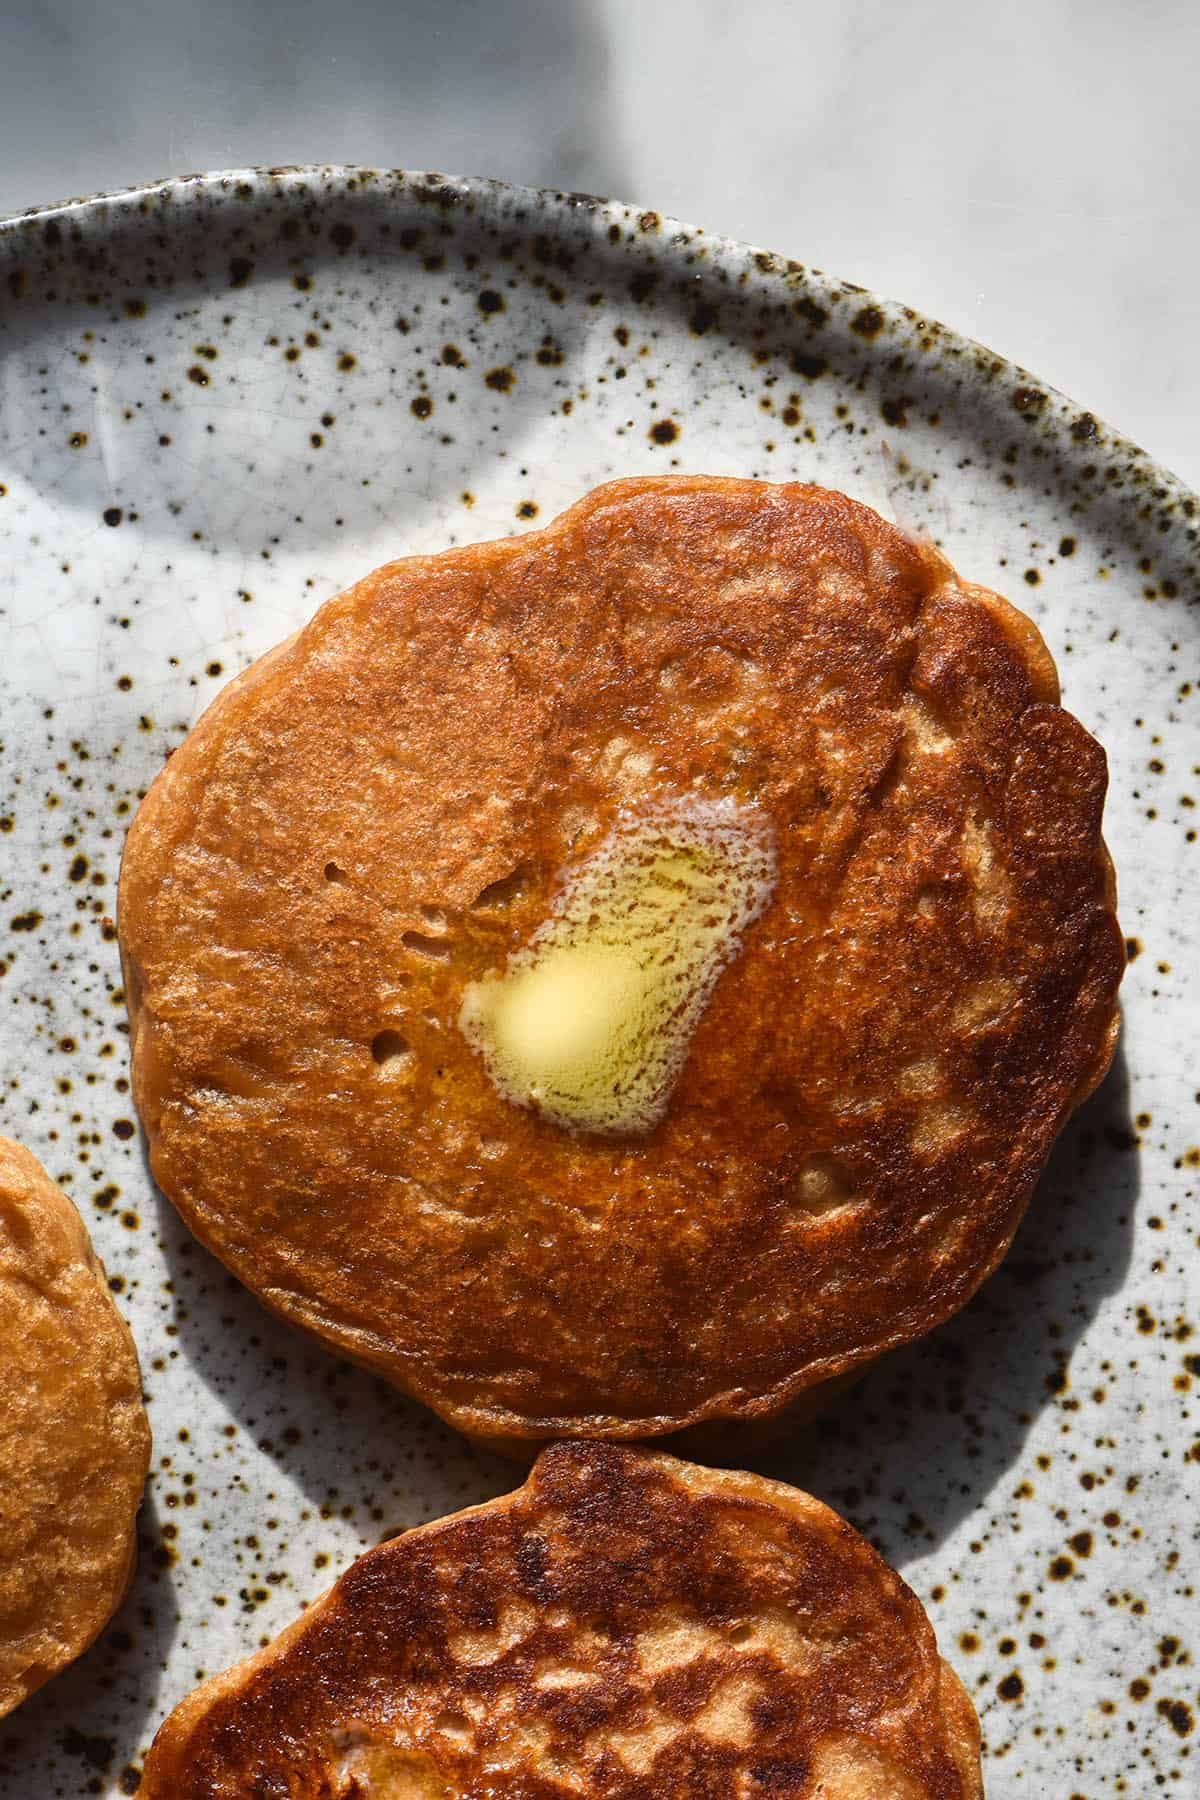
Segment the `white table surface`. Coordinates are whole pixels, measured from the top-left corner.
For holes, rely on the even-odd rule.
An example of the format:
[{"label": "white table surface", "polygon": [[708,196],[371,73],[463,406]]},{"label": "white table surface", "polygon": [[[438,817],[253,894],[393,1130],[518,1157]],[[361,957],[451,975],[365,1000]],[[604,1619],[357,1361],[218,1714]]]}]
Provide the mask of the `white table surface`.
[{"label": "white table surface", "polygon": [[472,173],[612,195],[766,246],[910,303],[1020,362],[1131,437],[1197,487],[1200,483],[1200,4],[1188,0],[1011,0],[984,8],[967,0],[742,0],[210,0],[0,0],[0,213],[167,175],[255,163],[338,161]]}]

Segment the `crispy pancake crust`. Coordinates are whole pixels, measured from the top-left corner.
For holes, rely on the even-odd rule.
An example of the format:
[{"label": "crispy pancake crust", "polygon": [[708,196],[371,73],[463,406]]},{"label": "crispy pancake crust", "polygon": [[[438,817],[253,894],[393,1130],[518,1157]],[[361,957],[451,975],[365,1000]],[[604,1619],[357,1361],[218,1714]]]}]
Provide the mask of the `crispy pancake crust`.
[{"label": "crispy pancake crust", "polygon": [[0,1715],[5,1714],[88,1647],[112,1615],[128,1587],[135,1563],[135,1519],[149,1462],[150,1442],[134,1341],[113,1303],[103,1271],[76,1209],[26,1149],[0,1137]]},{"label": "crispy pancake crust", "polygon": [[[404,1387],[470,1434],[510,1442],[580,1434],[635,1438],[720,1419],[771,1416],[810,1388],[926,1331],[958,1309],[1006,1251],[1056,1133],[1111,1061],[1123,951],[1102,827],[1104,752],[1058,702],[1055,668],[1033,624],[997,596],[962,584],[942,556],[844,496],[804,486],[681,477],[601,487],[540,533],[388,565],[322,608],[308,626],[226,688],[154,783],[130,830],[119,891],[136,1094],[157,1179],[201,1239],[272,1307]],[[503,964],[546,918],[563,869],[592,852],[621,808],[680,795],[729,796],[768,815],[779,861],[776,894],[717,983],[662,1124],[643,1139],[574,1136],[501,1098],[456,1024],[464,985]]]},{"label": "crispy pancake crust", "polygon": [[228,1800],[254,1793],[306,1800],[565,1800],[569,1796],[638,1800],[731,1800],[775,1794],[808,1800],[972,1800],[982,1795],[978,1722],[961,1685],[940,1656],[917,1597],[850,1526],[811,1496],[753,1475],[711,1471],[669,1457],[599,1444],[561,1444],[545,1451],[518,1492],[405,1534],[366,1554],[274,1644],[195,1691],[162,1726],[144,1768],[142,1800]]}]

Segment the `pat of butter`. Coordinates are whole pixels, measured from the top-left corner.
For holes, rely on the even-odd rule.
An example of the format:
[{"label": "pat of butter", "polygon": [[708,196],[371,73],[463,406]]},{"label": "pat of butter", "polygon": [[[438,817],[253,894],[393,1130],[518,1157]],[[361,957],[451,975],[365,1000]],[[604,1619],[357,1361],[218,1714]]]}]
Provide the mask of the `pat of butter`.
[{"label": "pat of butter", "polygon": [[646,1004],[647,976],[631,955],[611,946],[582,944],[553,947],[534,966],[514,971],[507,981],[497,984],[490,1011],[491,1031],[504,1062],[523,1071],[531,1097],[539,1100],[547,1089],[582,1088],[611,1055],[618,1038],[636,1035],[638,1020]]},{"label": "pat of butter", "polygon": [[468,986],[460,1014],[460,1026],[481,1055],[500,1093],[566,1128],[601,1133],[637,1133],[649,1130],[663,1116],[695,1029],[722,970],[737,954],[744,931],[766,906],[774,884],[774,857],[765,820],[731,802],[678,801],[623,817],[594,855],[566,876],[553,914],[503,972]]}]

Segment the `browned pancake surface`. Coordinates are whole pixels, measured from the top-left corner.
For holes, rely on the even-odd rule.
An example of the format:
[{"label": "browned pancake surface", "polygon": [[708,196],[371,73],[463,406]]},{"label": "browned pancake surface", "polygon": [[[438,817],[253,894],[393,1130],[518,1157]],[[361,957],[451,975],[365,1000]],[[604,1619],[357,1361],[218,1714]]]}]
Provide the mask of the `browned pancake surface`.
[{"label": "browned pancake surface", "polygon": [[135,1523],[151,1446],[134,1343],[114,1304],[77,1210],[26,1149],[0,1137],[0,1715],[5,1714],[90,1645],[120,1602],[135,1565]]},{"label": "browned pancake surface", "polygon": [[[1104,753],[1058,702],[1054,667],[1031,622],[862,506],[817,488],[683,477],[600,488],[541,533],[389,565],[348,591],[222,694],[155,783],[129,834],[120,895],[137,1098],[158,1180],[196,1232],[270,1305],[407,1388],[466,1430],[493,1436],[644,1435],[707,1419],[771,1413],[806,1388],[925,1331],[959,1307],[1006,1249],[1057,1130],[1111,1058],[1122,953],[1101,829]],[[663,1122],[643,1140],[575,1137],[500,1098],[456,1023],[465,982],[502,966],[546,918],[563,871],[599,844],[619,808],[682,795],[728,796],[766,812],[777,838],[777,892],[717,984]]]},{"label": "browned pancake surface", "polygon": [[367,1554],[275,1644],[196,1691],[163,1725],[144,1769],[143,1800],[235,1800],[254,1793],[303,1800],[563,1800],[570,1796],[639,1800],[754,1800],[757,1795],[819,1800],[975,1800],[982,1794],[976,1716],[958,1680],[939,1658],[933,1633],[915,1596],[857,1533],[817,1500],[781,1484],[610,1445],[573,1443],[543,1451],[527,1484],[514,1494],[402,1536]]}]

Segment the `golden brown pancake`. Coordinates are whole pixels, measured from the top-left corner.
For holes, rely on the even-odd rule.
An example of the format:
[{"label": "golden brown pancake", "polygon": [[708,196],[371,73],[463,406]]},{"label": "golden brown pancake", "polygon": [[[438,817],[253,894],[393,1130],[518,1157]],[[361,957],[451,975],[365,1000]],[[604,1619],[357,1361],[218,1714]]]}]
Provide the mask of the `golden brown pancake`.
[{"label": "golden brown pancake", "polygon": [[150,1439],[134,1342],[111,1297],[105,1276],[76,1209],[26,1149],[0,1137],[0,1717],[87,1649],[117,1608],[129,1584],[135,1561],[134,1525],[149,1461]]},{"label": "golden brown pancake", "polygon": [[957,1677],[939,1657],[933,1632],[917,1598],[860,1535],[818,1500],[780,1483],[607,1444],[561,1444],[544,1451],[519,1491],[405,1534],[366,1554],[275,1643],[195,1691],[163,1725],[146,1762],[142,1800],[224,1800],[262,1794],[297,1800],[592,1800],[746,1800],[775,1794],[797,1800],[974,1800],[982,1794],[976,1714]]},{"label": "golden brown pancake", "polygon": [[[157,1179],[193,1229],[268,1305],[403,1387],[469,1433],[502,1441],[581,1435],[637,1438],[722,1419],[760,1418],[952,1315],[1005,1253],[1057,1131],[1111,1061],[1123,951],[1102,827],[1104,752],[1059,702],[1054,664],[1032,623],[999,597],[963,583],[940,554],[846,497],[812,487],[684,477],[601,487],[540,533],[387,565],[342,595],[222,693],[154,783],[130,830],[119,893],[136,1095]],[[505,1091],[464,1019],[587,894],[592,872],[644,821],[691,808],[703,831],[740,818],[770,841],[770,898],[744,908],[656,1121],[640,1131],[577,1130]]]}]

